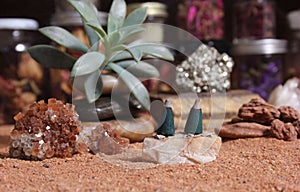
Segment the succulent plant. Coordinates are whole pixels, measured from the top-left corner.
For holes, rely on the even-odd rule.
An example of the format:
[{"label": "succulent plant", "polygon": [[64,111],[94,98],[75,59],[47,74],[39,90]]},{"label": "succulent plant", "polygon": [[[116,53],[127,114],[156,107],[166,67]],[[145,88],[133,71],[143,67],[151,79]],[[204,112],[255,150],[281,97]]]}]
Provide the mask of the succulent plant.
[{"label": "succulent plant", "polygon": [[[31,47],[28,51],[33,58],[44,66],[57,69],[67,69],[71,70],[71,78],[82,76],[84,80],[84,89],[86,97],[89,102],[94,102],[101,96],[103,85],[101,74],[102,70],[109,70],[117,73],[127,86],[131,92],[141,104],[145,108],[149,110],[150,103],[149,94],[139,78],[158,77],[159,73],[156,68],[142,59],[150,57],[173,61],[173,56],[169,50],[162,45],[151,43],[143,43],[139,41],[128,43],[129,39],[136,35],[144,30],[141,24],[143,23],[147,15],[147,8],[143,7],[135,10],[126,17],[126,4],[124,0],[114,0],[110,9],[107,26],[107,31],[104,30],[100,23],[97,8],[88,0],[67,0],[81,16],[84,28],[89,40],[90,46],[87,46],[69,32],[61,27],[53,26],[45,27],[38,30],[56,43],[71,50],[81,53],[80,58],[75,58],[69,54],[59,50],[56,46],[46,45],[38,45]],[[104,50],[99,52],[99,44],[103,44]]]}]

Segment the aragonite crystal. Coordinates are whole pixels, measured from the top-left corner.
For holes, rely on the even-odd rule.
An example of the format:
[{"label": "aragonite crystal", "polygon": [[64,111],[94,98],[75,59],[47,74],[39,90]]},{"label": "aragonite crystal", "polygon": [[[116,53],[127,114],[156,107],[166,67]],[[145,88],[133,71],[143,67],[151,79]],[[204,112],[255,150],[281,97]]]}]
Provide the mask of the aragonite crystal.
[{"label": "aragonite crystal", "polygon": [[70,104],[65,104],[61,101],[52,98],[48,100],[48,104],[43,101],[43,100],[33,104],[29,108],[27,112],[18,114],[13,118],[16,121],[15,126],[10,135],[11,140],[9,153],[11,157],[16,158],[36,160],[41,160],[54,157],[60,157],[62,158],[69,157],[78,152],[78,147],[77,138],[79,133],[82,128],[81,122],[79,120],[78,115],[75,111],[74,105]]}]

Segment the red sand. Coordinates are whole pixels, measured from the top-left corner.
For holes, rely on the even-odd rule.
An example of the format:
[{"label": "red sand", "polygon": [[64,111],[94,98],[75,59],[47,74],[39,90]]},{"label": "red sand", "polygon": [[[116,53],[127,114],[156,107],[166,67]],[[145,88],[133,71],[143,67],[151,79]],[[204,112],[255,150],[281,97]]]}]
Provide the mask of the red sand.
[{"label": "red sand", "polygon": [[[27,161],[7,158],[8,147],[2,143],[4,137],[0,137],[0,151],[1,155],[0,162],[0,191],[113,191],[224,191],[300,191],[300,140],[292,142],[286,142],[271,138],[240,139],[223,142],[218,158],[209,164],[193,165],[182,164],[178,165],[159,165],[151,168],[129,169],[105,162],[100,156],[90,154],[76,155],[72,158],[64,159],[55,158],[42,161]],[[2,136],[5,131],[2,128]],[[136,166],[140,166],[139,162]]]}]

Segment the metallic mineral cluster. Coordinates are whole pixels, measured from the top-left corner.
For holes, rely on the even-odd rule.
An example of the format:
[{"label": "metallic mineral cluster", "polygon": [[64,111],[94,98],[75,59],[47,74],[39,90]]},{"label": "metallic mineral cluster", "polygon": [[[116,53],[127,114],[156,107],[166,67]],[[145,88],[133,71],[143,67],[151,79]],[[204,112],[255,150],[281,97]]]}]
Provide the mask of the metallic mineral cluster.
[{"label": "metallic mineral cluster", "polygon": [[31,105],[26,113],[20,113],[15,116],[14,119],[16,121],[15,126],[10,135],[11,142],[9,152],[11,157],[16,158],[34,160],[41,160],[53,157],[62,157],[60,158],[70,157],[79,151],[80,144],[77,143],[77,138],[82,126],[78,118],[78,115],[75,111],[75,106],[71,104],[63,104],[63,102],[55,99],[49,99],[47,103],[40,101]]},{"label": "metallic mineral cluster", "polygon": [[188,59],[184,61],[176,68],[177,72],[176,77],[176,82],[179,86],[179,87],[191,89],[196,93],[205,92],[210,92],[214,93],[219,91],[221,92],[226,90],[230,88],[230,76],[234,63],[231,57],[229,57],[226,53],[220,54],[215,48],[207,46],[202,44]]}]

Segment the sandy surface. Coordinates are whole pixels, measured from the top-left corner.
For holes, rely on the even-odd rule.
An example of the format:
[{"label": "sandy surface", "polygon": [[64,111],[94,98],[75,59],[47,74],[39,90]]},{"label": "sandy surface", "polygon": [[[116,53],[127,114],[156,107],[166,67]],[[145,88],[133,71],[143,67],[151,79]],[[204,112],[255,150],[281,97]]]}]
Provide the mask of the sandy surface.
[{"label": "sandy surface", "polygon": [[139,162],[130,162],[136,165],[136,169],[131,169],[106,162],[102,157],[90,154],[76,155],[72,158],[64,159],[59,159],[55,158],[42,161],[27,161],[7,158],[8,149],[4,144],[0,145],[0,191],[189,191],[281,191],[300,191],[300,139],[293,142],[286,142],[271,138],[257,138],[253,139],[244,139],[227,141],[223,142],[218,158],[209,164],[193,165],[182,164],[178,165],[161,165],[149,167],[143,167],[143,163]]}]

